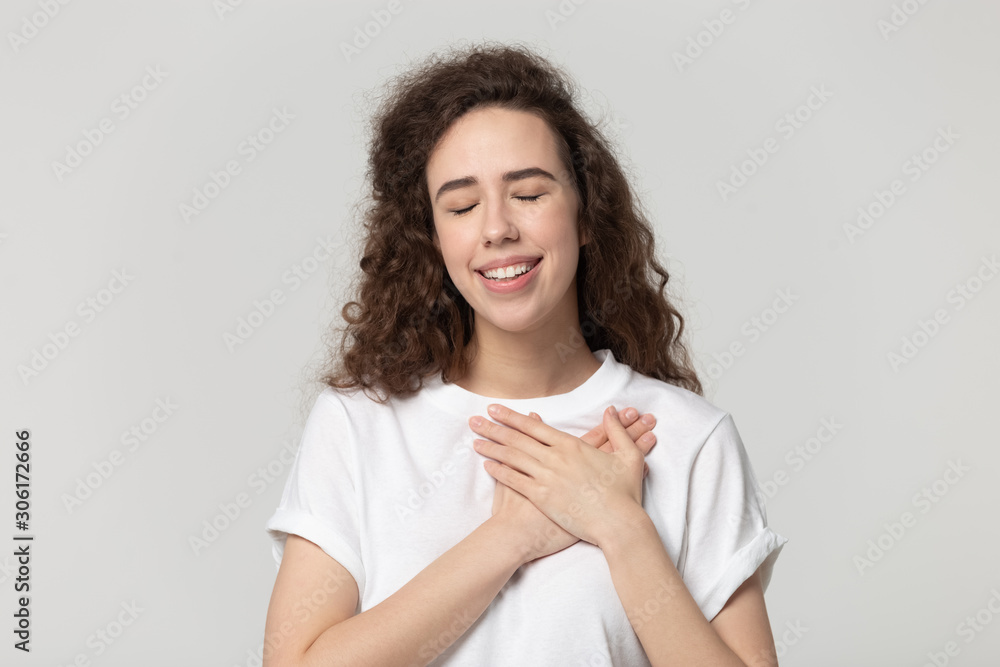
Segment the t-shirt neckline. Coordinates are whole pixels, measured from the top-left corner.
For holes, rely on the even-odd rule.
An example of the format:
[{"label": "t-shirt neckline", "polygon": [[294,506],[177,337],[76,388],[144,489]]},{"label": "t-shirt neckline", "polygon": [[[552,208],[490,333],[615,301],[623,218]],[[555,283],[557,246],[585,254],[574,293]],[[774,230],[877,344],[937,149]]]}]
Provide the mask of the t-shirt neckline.
[{"label": "t-shirt neckline", "polygon": [[[475,414],[487,416],[486,407],[493,403],[501,404],[525,415],[532,411],[536,412],[545,420],[570,418],[585,414],[593,414],[595,410],[602,411],[608,406],[603,404],[625,384],[630,370],[628,366],[618,362],[609,348],[604,348],[591,353],[602,364],[587,380],[569,392],[548,396],[521,399],[488,397],[469,391],[454,383],[444,383],[439,374],[424,380],[423,395],[447,412],[468,418]],[[626,406],[615,406],[621,409]]]}]

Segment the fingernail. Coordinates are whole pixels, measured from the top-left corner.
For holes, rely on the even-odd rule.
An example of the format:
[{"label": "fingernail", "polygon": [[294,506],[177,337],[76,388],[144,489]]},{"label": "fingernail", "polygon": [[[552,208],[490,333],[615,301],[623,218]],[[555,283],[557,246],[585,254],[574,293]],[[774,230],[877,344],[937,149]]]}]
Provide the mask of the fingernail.
[{"label": "fingernail", "polygon": [[482,424],[482,420],[479,416],[475,416],[471,418],[470,422],[473,427],[478,427]]},{"label": "fingernail", "polygon": [[492,404],[488,406],[488,410],[490,414],[495,416],[498,414],[499,410],[500,409],[498,405]]},{"label": "fingernail", "polygon": [[634,418],[636,415],[636,410],[633,408],[628,408],[623,414],[624,418],[630,419]]},{"label": "fingernail", "polygon": [[613,405],[608,409],[610,409],[610,413],[614,416],[617,416],[617,412],[615,407]]},{"label": "fingernail", "polygon": [[655,418],[650,414],[647,414],[642,417],[641,421],[645,424],[647,425],[651,425],[655,422]]}]

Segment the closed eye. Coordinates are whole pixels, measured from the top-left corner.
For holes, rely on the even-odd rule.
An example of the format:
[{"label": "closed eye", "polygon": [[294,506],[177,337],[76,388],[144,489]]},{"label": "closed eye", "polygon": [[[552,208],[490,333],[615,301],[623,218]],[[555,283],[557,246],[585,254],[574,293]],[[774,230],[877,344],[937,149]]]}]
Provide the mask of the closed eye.
[{"label": "closed eye", "polygon": [[[456,216],[461,216],[466,214],[472,210],[478,204],[474,204],[466,208],[455,210],[450,210],[451,213]],[[532,196],[517,196],[513,197],[521,201],[532,202],[537,201],[544,193]]]}]

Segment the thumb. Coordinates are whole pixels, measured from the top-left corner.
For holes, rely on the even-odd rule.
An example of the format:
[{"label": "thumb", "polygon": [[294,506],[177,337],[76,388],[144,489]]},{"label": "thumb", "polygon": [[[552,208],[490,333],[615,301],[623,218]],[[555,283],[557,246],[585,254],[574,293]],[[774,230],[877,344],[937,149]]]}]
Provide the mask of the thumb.
[{"label": "thumb", "polygon": [[632,439],[621,422],[618,414],[613,405],[604,412],[604,419],[605,429],[609,440],[615,452],[623,451],[635,453],[641,451]]}]

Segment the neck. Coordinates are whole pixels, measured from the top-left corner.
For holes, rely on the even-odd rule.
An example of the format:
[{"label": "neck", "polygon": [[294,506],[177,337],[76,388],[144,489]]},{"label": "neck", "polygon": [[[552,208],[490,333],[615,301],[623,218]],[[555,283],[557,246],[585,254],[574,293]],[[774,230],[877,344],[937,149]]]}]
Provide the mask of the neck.
[{"label": "neck", "polygon": [[467,373],[455,383],[473,393],[485,396],[514,399],[535,398],[566,393],[581,385],[600,368],[601,363],[585,344],[579,324],[554,332],[552,327],[532,332],[508,332],[489,326],[475,328],[470,344],[471,361]]}]

